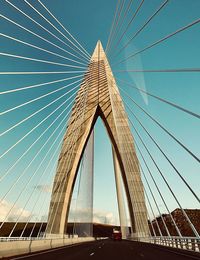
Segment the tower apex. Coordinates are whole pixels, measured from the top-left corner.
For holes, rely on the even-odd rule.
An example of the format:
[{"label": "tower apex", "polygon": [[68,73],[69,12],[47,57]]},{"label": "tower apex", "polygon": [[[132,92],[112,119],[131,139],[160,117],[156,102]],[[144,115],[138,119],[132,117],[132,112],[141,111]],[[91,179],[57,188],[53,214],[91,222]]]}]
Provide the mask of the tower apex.
[{"label": "tower apex", "polygon": [[103,48],[102,44],[100,40],[98,40],[91,59],[93,61],[98,61],[104,59],[105,59],[106,55]]}]

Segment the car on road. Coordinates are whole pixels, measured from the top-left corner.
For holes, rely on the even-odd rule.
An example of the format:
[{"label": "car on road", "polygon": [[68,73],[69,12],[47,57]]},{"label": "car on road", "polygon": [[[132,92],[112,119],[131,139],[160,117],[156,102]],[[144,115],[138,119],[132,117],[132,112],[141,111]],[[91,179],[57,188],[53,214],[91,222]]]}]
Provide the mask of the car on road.
[{"label": "car on road", "polygon": [[113,230],[112,237],[113,240],[116,241],[121,241],[122,239],[122,235],[121,231],[117,230]]}]

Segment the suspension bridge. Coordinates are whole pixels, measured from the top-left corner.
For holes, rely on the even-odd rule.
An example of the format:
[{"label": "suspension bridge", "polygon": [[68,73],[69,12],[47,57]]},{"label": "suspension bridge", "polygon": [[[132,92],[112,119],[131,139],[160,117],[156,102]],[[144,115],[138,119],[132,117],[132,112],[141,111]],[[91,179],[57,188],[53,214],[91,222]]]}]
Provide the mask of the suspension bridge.
[{"label": "suspension bridge", "polygon": [[[24,258],[45,259],[79,259],[91,257],[95,259],[155,259],[159,258],[170,259],[200,259],[200,242],[199,175],[199,107],[200,83],[199,50],[199,26],[200,20],[198,10],[200,4],[196,1],[171,1],[119,0],[109,6],[112,13],[108,17],[109,28],[104,40],[96,38],[94,45],[87,49],[68,27],[66,21],[59,18],[55,2],[26,0],[20,1],[2,0],[0,14],[0,46],[0,102],[1,106],[0,147],[0,258],[20,259]],[[116,197],[118,213],[118,222],[113,220],[107,224],[105,212],[95,221],[95,161],[106,167],[107,158],[111,162],[113,174],[111,193]],[[99,178],[105,177],[100,196],[110,203],[110,192],[105,188],[112,172],[108,166]],[[106,144],[102,133],[97,135],[96,126],[101,119],[110,143],[109,151],[105,151]],[[122,235],[122,242],[114,241],[112,229],[118,229]],[[110,9],[102,2],[93,18],[101,11]],[[103,231],[95,231],[95,224],[100,220]],[[60,1],[63,9],[72,6],[68,1]],[[77,32],[81,31],[81,18],[78,25],[76,16],[75,23]],[[99,150],[104,152],[104,160],[100,159]],[[96,23],[103,26],[102,18]],[[95,142],[100,142],[97,150]],[[158,53],[154,50],[161,48]]]}]

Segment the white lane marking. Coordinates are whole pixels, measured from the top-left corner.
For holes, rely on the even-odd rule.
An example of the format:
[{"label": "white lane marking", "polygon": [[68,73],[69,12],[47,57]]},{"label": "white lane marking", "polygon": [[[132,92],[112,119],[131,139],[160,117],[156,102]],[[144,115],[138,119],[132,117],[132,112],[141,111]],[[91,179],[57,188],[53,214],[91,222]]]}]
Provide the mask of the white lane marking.
[{"label": "white lane marking", "polygon": [[21,256],[12,258],[10,259],[15,260],[20,259],[27,258],[39,255],[45,254],[47,253],[56,251],[68,248],[74,247],[83,243],[78,243],[76,244],[70,245],[66,245],[66,246],[53,249],[52,249],[38,253],[33,253],[35,254]]},{"label": "white lane marking", "polygon": [[95,255],[94,254],[94,252],[89,255],[91,256]]}]

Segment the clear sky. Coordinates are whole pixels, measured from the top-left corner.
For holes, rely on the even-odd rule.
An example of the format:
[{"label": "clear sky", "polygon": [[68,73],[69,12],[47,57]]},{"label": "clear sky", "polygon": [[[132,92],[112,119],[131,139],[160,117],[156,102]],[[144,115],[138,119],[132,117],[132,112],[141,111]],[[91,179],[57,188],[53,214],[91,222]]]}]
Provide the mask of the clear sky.
[{"label": "clear sky", "polygon": [[[171,0],[163,9],[118,57],[113,57],[117,52],[146,21],[165,0],[146,0],[134,20],[119,46],[116,47],[117,40],[112,44],[109,59],[113,72],[116,77],[134,84],[140,88],[184,107],[196,113],[200,114],[200,73],[145,73],[119,72],[119,70],[139,70],[189,68],[199,68],[200,52],[200,23],[182,32],[122,64],[116,64],[125,58],[199,18],[200,0]],[[77,0],[72,1],[66,0],[43,0],[43,3],[83,45],[91,55],[99,38],[104,47],[106,46],[116,6],[117,1]],[[63,121],[53,137],[26,171],[24,175],[6,198],[1,212],[5,212],[20,193],[20,187],[28,186],[25,194],[35,189],[31,205],[41,193],[44,198],[50,196],[49,189],[53,174],[51,170],[55,165],[59,150],[55,153],[54,159],[50,159],[63,136],[64,130],[58,135],[65,123],[64,117],[66,112],[57,120],[58,124],[51,127],[24,158],[2,181],[0,191],[1,197],[7,191],[9,186],[17,180],[62,119]],[[120,87],[127,91],[134,100],[152,115],[193,152],[199,157],[200,129],[199,119],[193,117],[143,94],[121,82],[117,81]],[[117,207],[111,151],[111,146],[101,123],[97,122],[95,138],[95,171],[94,204],[95,210],[108,216],[110,222],[117,222]],[[196,193],[200,196],[199,183],[199,164],[186,152],[147,117],[127,98],[122,94],[126,101],[169,157],[181,173],[194,189]],[[2,33],[59,54],[66,55],[66,53],[18,27],[1,16],[0,21],[0,53],[8,53],[61,63],[71,63],[63,59],[21,44],[2,36]],[[131,115],[132,120],[171,186],[185,208],[199,208],[199,204],[196,202],[158,150]],[[51,113],[75,91],[74,89],[70,94],[66,95],[57,102],[29,120],[25,122],[0,138],[0,153],[2,154],[21,138],[36,125]],[[78,82],[71,86],[43,99],[1,116],[0,121],[0,129],[1,133],[44,106],[76,86]],[[0,177],[4,174],[9,168],[28,148],[62,111],[62,106],[38,128],[0,160]],[[70,83],[80,80],[76,79],[28,90],[0,96],[0,104],[1,112]],[[12,89],[67,78],[65,74],[55,75],[8,75],[0,75],[0,91]],[[1,71],[56,71],[69,70],[67,67],[17,59],[0,55],[0,62]],[[67,47],[15,9],[5,1],[1,0],[1,14],[63,48]],[[169,193],[133,129],[132,129],[136,141],[139,145],[169,205],[170,210],[176,209],[177,205]],[[24,1],[15,0],[11,2],[46,28],[64,40],[61,36],[32,9]],[[121,28],[116,34],[119,38],[141,1],[135,0],[132,5],[130,11],[127,15]],[[47,203],[42,206],[43,198],[34,211],[34,215],[42,207],[41,215],[47,215]],[[47,157],[30,184],[27,184],[30,176],[34,173],[46,153]],[[45,174],[40,186],[36,183],[50,160],[48,171],[49,180]],[[48,15],[38,2],[28,1],[49,19]],[[15,212],[24,205],[28,195],[22,195],[15,209]],[[32,207],[28,205],[24,213],[24,217],[28,215]],[[57,135],[55,145],[47,155],[47,153]],[[166,212],[162,202],[158,199],[159,204],[163,212]],[[158,195],[152,185],[154,193]],[[126,7],[129,1],[125,0]]]}]

